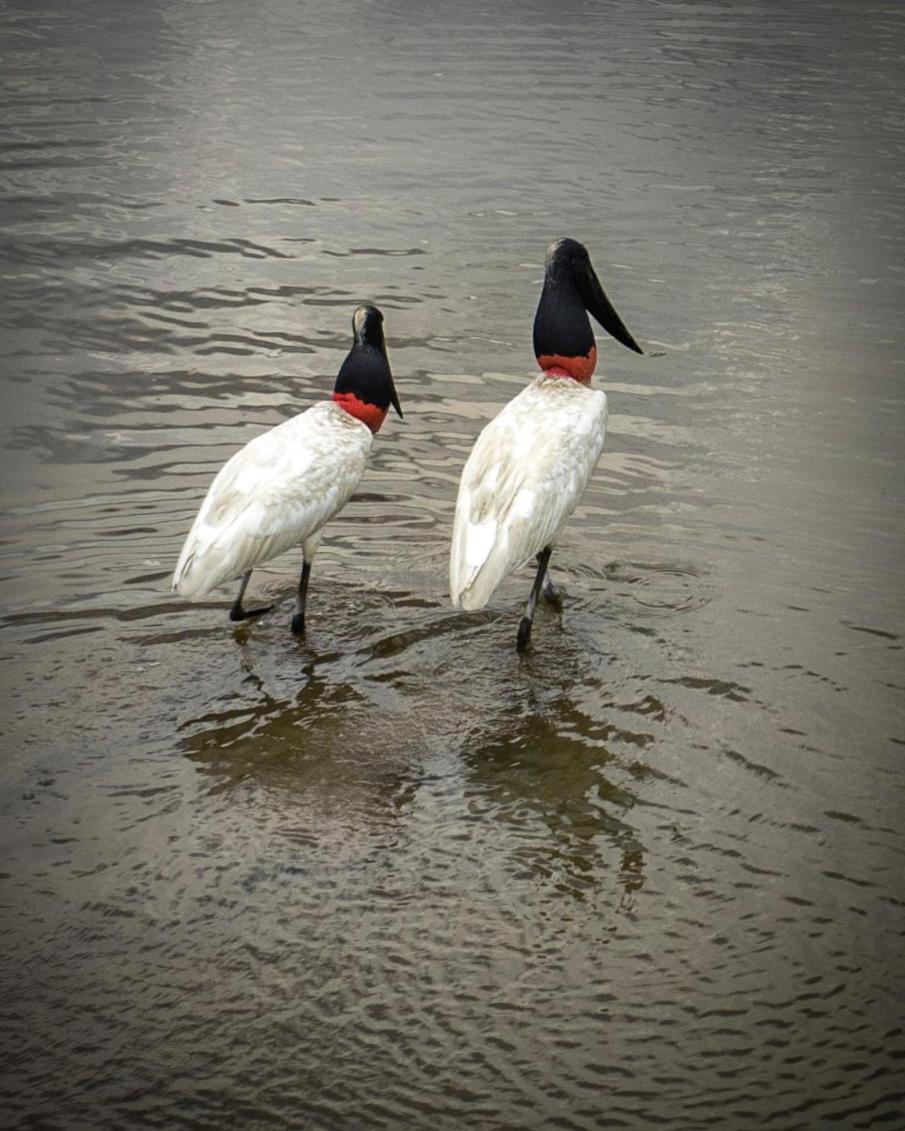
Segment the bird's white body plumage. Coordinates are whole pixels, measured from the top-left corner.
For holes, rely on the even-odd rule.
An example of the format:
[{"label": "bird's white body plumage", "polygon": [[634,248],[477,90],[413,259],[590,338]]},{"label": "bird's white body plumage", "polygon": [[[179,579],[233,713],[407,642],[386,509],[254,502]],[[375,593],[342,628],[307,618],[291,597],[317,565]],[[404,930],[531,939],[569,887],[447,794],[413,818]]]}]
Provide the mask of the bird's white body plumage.
[{"label": "bird's white body plumage", "polygon": [[482,431],[463,469],[455,514],[450,565],[450,592],[453,603],[469,610],[483,608],[505,576],[546,547],[552,545],[583,494],[604,447],[607,412],[606,395],[568,377],[539,376],[506,405]]},{"label": "bird's white body plumage", "polygon": [[323,525],[346,504],[362,477],[374,439],[369,428],[332,401],[322,401],[252,440],[229,460],[215,477],[183,547],[173,578],[173,589],[183,596],[197,599],[222,583],[235,579],[293,546],[302,545],[306,560],[313,558]]}]

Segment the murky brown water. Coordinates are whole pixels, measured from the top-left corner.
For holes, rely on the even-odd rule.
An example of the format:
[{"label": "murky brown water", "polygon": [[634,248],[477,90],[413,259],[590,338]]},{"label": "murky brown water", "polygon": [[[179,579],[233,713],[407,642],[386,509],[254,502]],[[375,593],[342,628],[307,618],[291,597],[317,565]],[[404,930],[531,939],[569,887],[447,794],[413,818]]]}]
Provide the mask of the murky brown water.
[{"label": "murky brown water", "polygon": [[[3,467],[2,1023],[0,1124],[11,1127],[370,1128],[855,1128],[903,1126],[903,791],[902,450],[905,16],[901,5],[861,3],[382,4],[148,0],[140,5],[33,2],[2,9]],[[595,482],[552,559],[565,609],[539,611],[533,654],[519,659],[511,644],[530,572],[508,582],[483,614],[453,611],[446,597],[447,552],[457,477],[478,429],[532,373],[530,330],[547,242],[566,233],[584,241],[645,358],[600,340],[613,424]],[[352,306],[365,298],[381,305],[406,421],[387,421],[361,494],[334,524],[314,565],[306,641],[288,634],[298,560],[290,554],[256,575],[254,590],[278,602],[269,617],[236,632],[225,619],[230,593],[192,607],[167,592],[180,545],[213,472],[240,443],[326,394],[348,345]]]}]

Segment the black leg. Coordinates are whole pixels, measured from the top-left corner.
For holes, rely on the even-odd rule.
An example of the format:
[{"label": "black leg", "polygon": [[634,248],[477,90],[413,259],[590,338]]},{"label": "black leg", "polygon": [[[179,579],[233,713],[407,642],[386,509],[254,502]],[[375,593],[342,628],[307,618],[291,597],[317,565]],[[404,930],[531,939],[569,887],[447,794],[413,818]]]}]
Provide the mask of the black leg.
[{"label": "black leg", "polygon": [[[562,597],[561,591],[553,584],[550,575],[549,568],[546,567],[541,595],[547,602],[561,607]],[[538,564],[540,560],[540,555],[538,555]]]},{"label": "black leg", "polygon": [[545,547],[537,556],[538,568],[528,601],[525,614],[520,622],[517,635],[517,649],[520,653],[525,651],[530,642],[535,606],[543,584],[548,564],[552,551],[552,547]]},{"label": "black leg", "polygon": [[297,635],[303,635],[305,631],[305,609],[309,577],[311,568],[310,561],[303,560],[297,595],[296,610],[291,623],[291,631]]},{"label": "black leg", "polygon": [[272,610],[273,604],[250,610],[244,609],[242,602],[244,594],[250,579],[252,571],[250,570],[243,575],[238,593],[229,613],[230,620],[235,622],[253,618]]}]

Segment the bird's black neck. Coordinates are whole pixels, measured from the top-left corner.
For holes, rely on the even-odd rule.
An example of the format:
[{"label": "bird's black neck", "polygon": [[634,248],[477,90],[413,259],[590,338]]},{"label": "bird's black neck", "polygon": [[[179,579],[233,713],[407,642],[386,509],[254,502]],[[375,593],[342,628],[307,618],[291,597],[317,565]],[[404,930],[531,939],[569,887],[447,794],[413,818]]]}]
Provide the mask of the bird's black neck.
[{"label": "bird's black neck", "polygon": [[584,304],[571,277],[562,275],[556,278],[546,279],[535,317],[533,331],[534,352],[536,357],[586,357],[595,344],[594,336]]}]

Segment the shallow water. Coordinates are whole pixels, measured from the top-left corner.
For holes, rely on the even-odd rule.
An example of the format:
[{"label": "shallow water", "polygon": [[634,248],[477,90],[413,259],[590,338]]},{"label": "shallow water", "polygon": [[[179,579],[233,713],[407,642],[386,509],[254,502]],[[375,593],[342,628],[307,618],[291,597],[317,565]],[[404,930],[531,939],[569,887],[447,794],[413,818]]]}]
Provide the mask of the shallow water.
[{"label": "shallow water", "polygon": [[[858,1128],[903,1126],[903,767],[902,558],[903,10],[895,4],[556,4],[174,3],[66,5],[40,0],[3,9],[2,469],[3,473],[2,1046],[4,1127],[602,1128]],[[552,557],[564,608],[539,610],[532,653],[518,658],[512,642],[531,571],[510,579],[483,613],[454,611],[445,595],[448,542],[458,474],[478,430],[532,373],[530,330],[547,242],[564,233],[583,240],[645,358],[599,340],[612,426],[595,480]],[[327,394],[349,343],[351,310],[362,299],[381,305],[405,420],[388,419],[360,494],[331,526],[314,565],[306,640],[288,634],[298,562],[290,553],[254,575],[253,592],[277,602],[272,614],[237,630],[226,619],[229,591],[193,606],[169,594],[169,575],[213,472],[242,442]]]}]

